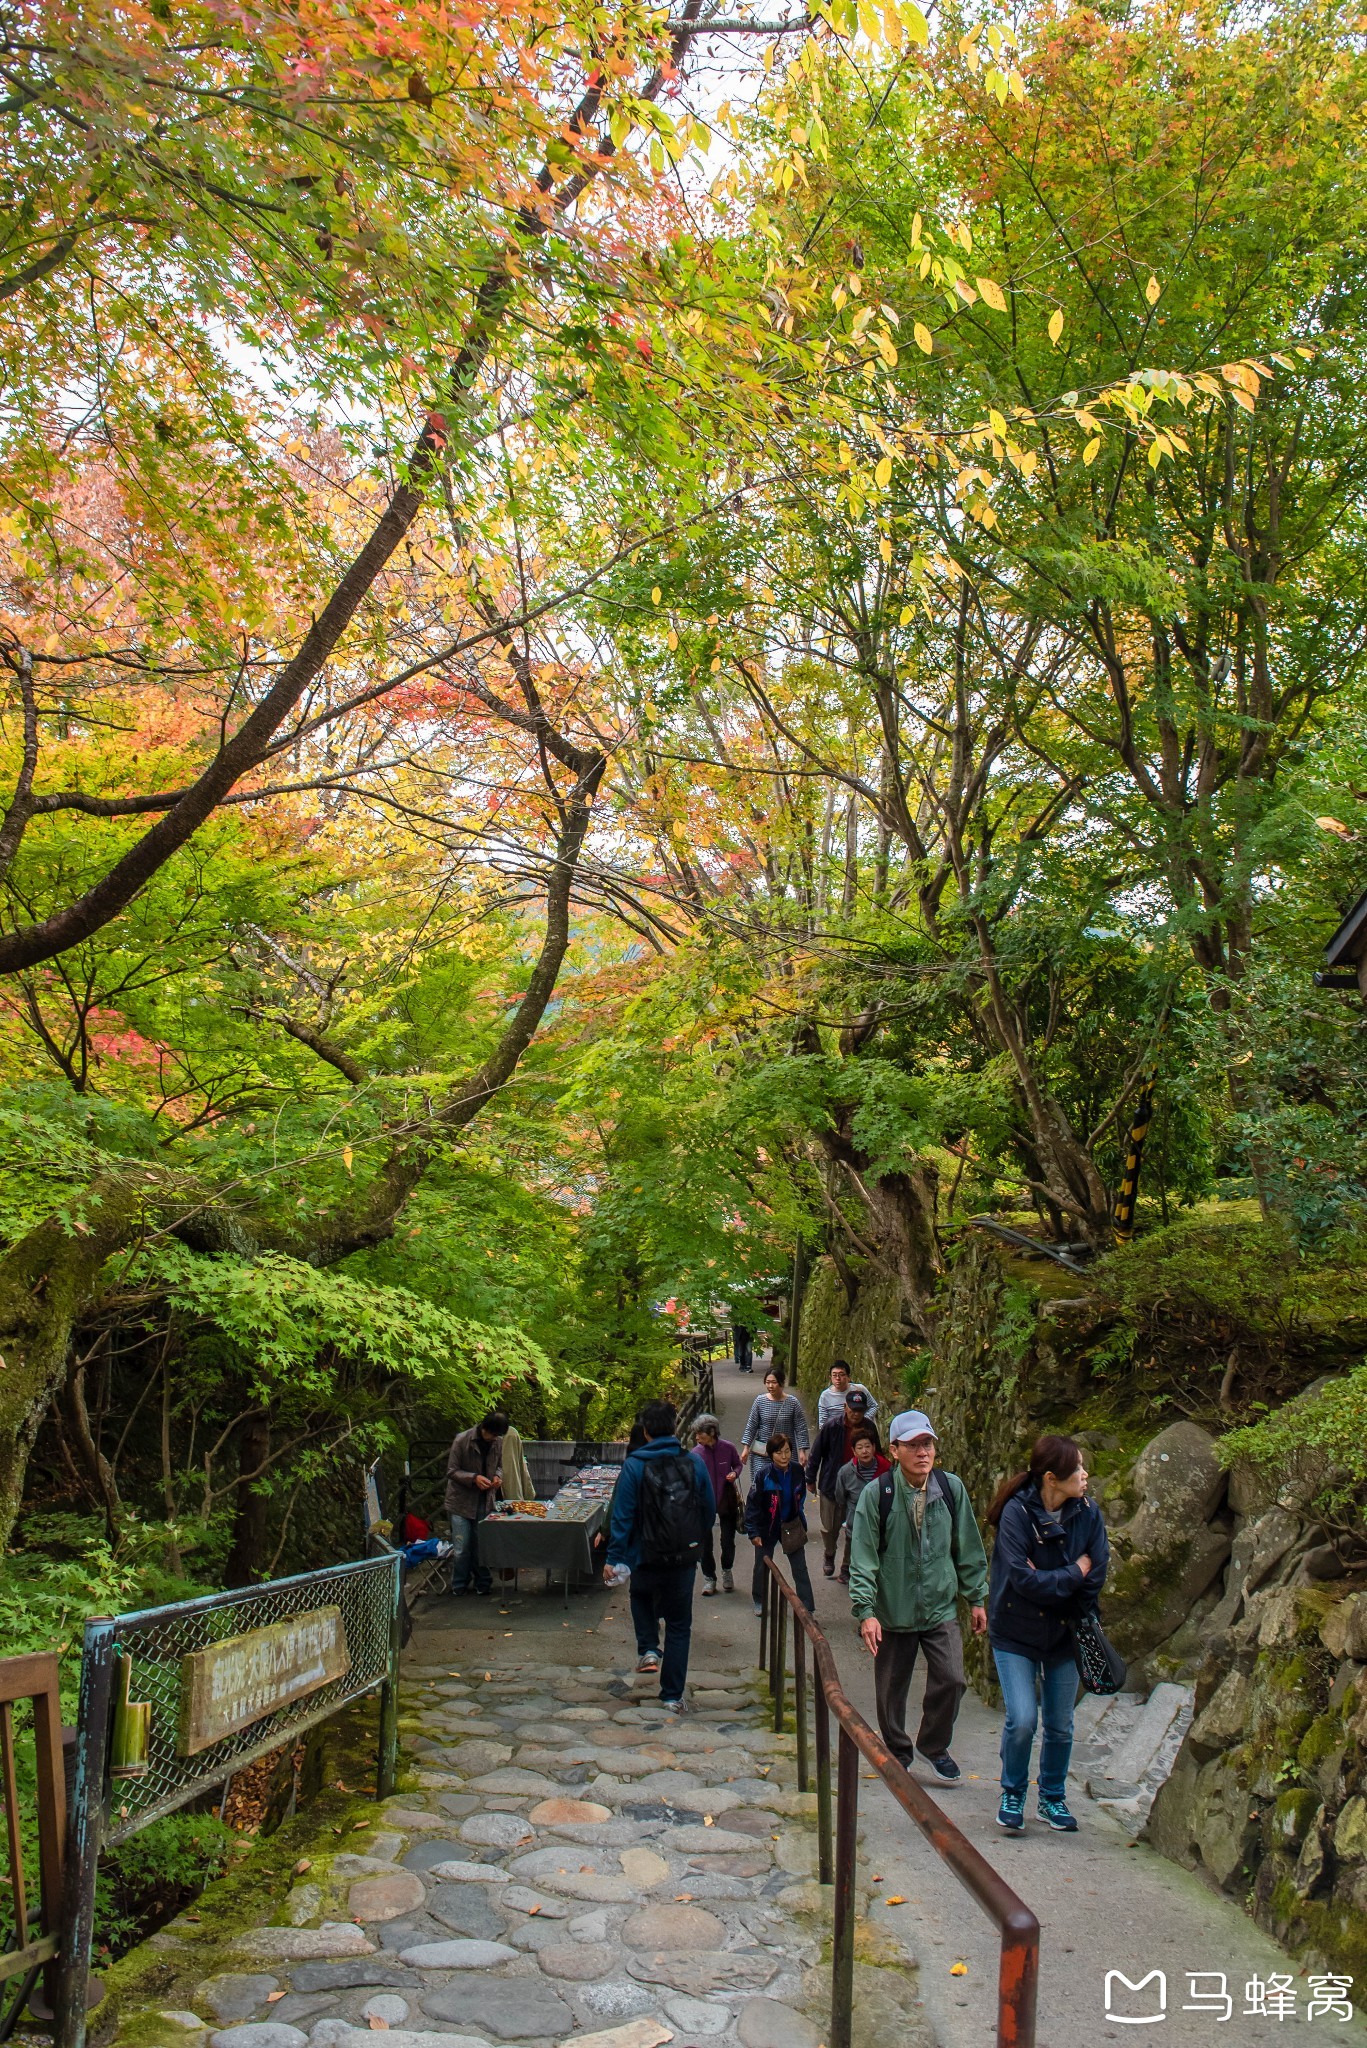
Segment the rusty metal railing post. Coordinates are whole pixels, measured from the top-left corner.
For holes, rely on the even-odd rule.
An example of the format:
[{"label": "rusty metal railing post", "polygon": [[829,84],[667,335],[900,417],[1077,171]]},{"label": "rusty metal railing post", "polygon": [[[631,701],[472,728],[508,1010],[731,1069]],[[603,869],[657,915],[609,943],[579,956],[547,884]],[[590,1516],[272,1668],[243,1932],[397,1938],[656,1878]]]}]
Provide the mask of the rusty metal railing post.
[{"label": "rusty metal railing post", "polygon": [[794,1677],[794,1708],[797,1744],[798,1789],[806,1794],[810,1789],[809,1743],[807,1720],[807,1662],[805,1633],[800,1626],[795,1626],[793,1647]]},{"label": "rusty metal railing post", "polygon": [[104,1827],[109,1735],[113,1698],[115,1624],[110,1619],[92,1618],[85,1626],[79,1700],[73,1793],[67,1816],[67,1838],[63,1863],[65,1888],[54,2020],[55,2048],[84,2048],[97,1871]]},{"label": "rusty metal railing post", "polygon": [[830,2048],[850,2048],[852,2023],[858,1797],[858,1748],[843,1726],[840,1732],[838,1758]]},{"label": "rusty metal railing post", "polygon": [[782,1733],[783,1728],[786,1685],[786,1668],[787,1605],[775,1587],[776,1615],[776,1628],[770,1631],[776,1638],[773,1681],[774,1709],[773,1727],[776,1734]]},{"label": "rusty metal railing post", "polygon": [[394,1569],[389,1632],[388,1672],[380,1693],[379,1734],[376,1781],[376,1796],[380,1799],[389,1797],[394,1791],[397,1769],[399,1689],[399,1665],[402,1640],[403,1603],[402,1558],[397,1552],[392,1559]]},{"label": "rusty metal railing post", "polygon": [[815,1691],[815,1739],[817,1782],[816,1786],[818,1813],[819,1882],[823,1885],[831,1885],[833,1877],[832,1802],[830,1736],[830,1708],[819,1679]]},{"label": "rusty metal railing post", "polygon": [[759,1633],[758,1666],[762,1669],[767,1668],[769,1661],[767,1644],[769,1619],[773,1608],[769,1573],[764,1571],[761,1578],[761,1607]]},{"label": "rusty metal railing post", "polygon": [[1037,1920],[1027,1909],[1022,1909],[1004,1926],[998,1978],[998,2022],[996,2048],[1034,2048],[1039,1959]]}]

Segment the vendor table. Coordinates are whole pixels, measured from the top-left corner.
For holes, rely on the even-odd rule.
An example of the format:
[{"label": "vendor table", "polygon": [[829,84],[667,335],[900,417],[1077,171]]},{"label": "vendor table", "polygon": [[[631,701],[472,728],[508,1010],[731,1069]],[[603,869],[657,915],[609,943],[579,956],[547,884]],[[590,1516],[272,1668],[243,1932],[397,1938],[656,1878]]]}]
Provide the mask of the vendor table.
[{"label": "vendor table", "polygon": [[479,1522],[477,1538],[479,1561],[490,1569],[540,1569],[561,1578],[566,1606],[571,1578],[592,1575],[594,1538],[605,1528],[611,1505],[609,1497],[583,1494],[572,1482],[556,1495],[544,1517],[494,1513]]}]

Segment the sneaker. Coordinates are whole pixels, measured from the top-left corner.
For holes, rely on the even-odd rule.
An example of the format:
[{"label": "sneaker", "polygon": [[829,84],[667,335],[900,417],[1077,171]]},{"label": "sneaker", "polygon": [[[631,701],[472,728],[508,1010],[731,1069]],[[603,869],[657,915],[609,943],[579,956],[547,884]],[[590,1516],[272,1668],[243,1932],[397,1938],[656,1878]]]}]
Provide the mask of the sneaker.
[{"label": "sneaker", "polygon": [[660,1704],[661,1711],[670,1715],[679,1716],[686,1712],[685,1704],[682,1699],[666,1700],[661,1699]]},{"label": "sneaker", "polygon": [[711,1597],[716,1595],[718,1591],[717,1583],[715,1579],[704,1579],[703,1586],[703,1597]]},{"label": "sneaker", "polygon": [[1071,1813],[1064,1798],[1048,1798],[1041,1794],[1038,1805],[1039,1818],[1047,1823],[1052,1830],[1063,1832],[1077,1832],[1078,1822]]},{"label": "sneaker", "polygon": [[836,1573],[836,1568],[834,1560],[828,1557],[823,1559],[823,1573],[826,1578],[833,1578]]},{"label": "sneaker", "polygon": [[721,1583],[723,1593],[730,1593],[734,1592],[734,1577],[731,1570],[723,1569]]},{"label": "sneaker", "polygon": [[925,1756],[924,1759],[940,1780],[946,1783],[958,1783],[963,1775],[960,1768],[949,1752],[936,1756]]},{"label": "sneaker", "polygon": [[1020,1793],[1007,1792],[1003,1791],[997,1817],[998,1825],[1009,1832],[1023,1832],[1024,1823],[1025,1795]]},{"label": "sneaker", "polygon": [[638,1673],[654,1673],[660,1669],[661,1661],[660,1655],[656,1652],[647,1651],[640,1658],[636,1668]]},{"label": "sneaker", "polygon": [[758,1601],[754,1603],[753,1610],[756,1617],[762,1617],[764,1613],[763,1605]]}]

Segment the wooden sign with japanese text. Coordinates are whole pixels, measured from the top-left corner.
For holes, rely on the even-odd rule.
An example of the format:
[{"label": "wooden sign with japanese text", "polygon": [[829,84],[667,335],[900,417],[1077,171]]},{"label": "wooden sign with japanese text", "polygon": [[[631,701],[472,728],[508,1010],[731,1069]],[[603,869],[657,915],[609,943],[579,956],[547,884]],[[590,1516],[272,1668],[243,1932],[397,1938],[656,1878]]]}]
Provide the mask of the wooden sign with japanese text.
[{"label": "wooden sign with japanese text", "polygon": [[178,1749],[181,1755],[193,1755],[345,1675],[351,1662],[338,1606],[326,1606],[219,1642],[183,1656]]}]

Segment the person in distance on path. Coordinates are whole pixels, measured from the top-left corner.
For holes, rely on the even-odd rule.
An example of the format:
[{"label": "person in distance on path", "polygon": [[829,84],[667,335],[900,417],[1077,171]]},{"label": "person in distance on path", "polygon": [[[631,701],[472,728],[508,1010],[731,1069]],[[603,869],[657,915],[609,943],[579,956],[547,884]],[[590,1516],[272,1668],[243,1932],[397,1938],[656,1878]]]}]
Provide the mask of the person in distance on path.
[{"label": "person in distance on path", "polygon": [[831,1366],[828,1386],[822,1390],[818,1399],[817,1430],[842,1413],[849,1393],[858,1392],[865,1397],[865,1417],[871,1421],[878,1413],[878,1403],[868,1388],[862,1383],[853,1380],[849,1365],[842,1359],[836,1359]]},{"label": "person in distance on path", "polygon": [[1001,1742],[1001,1799],[997,1822],[1010,1833],[1022,1831],[1032,1748],[1038,1714],[1043,1724],[1038,1776],[1040,1818],[1057,1831],[1074,1832],[1078,1826],[1065,1801],[1078,1681],[1069,1622],[1096,1608],[1109,1563],[1108,1537],[1100,1508],[1086,1497],[1088,1475],[1079,1445],[1064,1436],[1046,1435],[1035,1442],[1028,1469],[1002,1482],[986,1518],[996,1529],[989,1594],[989,1639],[1003,1693],[1005,1717]]},{"label": "person in distance on path", "polygon": [[866,1647],[874,1657],[878,1720],[885,1742],[903,1764],[910,1766],[914,1750],[905,1725],[907,1694],[918,1654],[925,1653],[927,1680],[916,1747],[943,1783],[958,1783],[962,1774],[949,1749],[966,1682],[956,1602],[961,1598],[970,1606],[973,1633],[986,1632],[987,1558],[964,1484],[956,1475],[935,1470],[937,1435],[924,1411],[908,1410],[893,1418],[888,1437],[895,1468],[862,1491],[854,1511],[850,1561],[851,1605]]},{"label": "person in distance on path", "polygon": [[[794,1458],[792,1445],[784,1434],[775,1434],[766,1441],[766,1462],[759,1467],[746,1502],[746,1530],[756,1550],[751,1590],[756,1614],[762,1613],[762,1598],[766,1561],[781,1543],[788,1558],[794,1587],[810,1615],[814,1613],[814,1595],[805,1556],[806,1528],[804,1504],[808,1481],[804,1471]],[[783,1541],[785,1527],[801,1537],[791,1551]]]},{"label": "person in distance on path", "polygon": [[798,1396],[785,1391],[785,1374],[771,1363],[764,1376],[764,1392],[755,1398],[741,1437],[741,1461],[744,1466],[753,1456],[758,1466],[767,1453],[765,1447],[770,1437],[781,1434],[789,1440],[802,1466],[807,1462],[810,1440],[807,1417]]},{"label": "person in distance on path", "polygon": [[867,1426],[867,1398],[861,1389],[851,1386],[846,1394],[843,1408],[824,1423],[818,1433],[807,1467],[809,1480],[818,1493],[824,1555],[823,1564],[824,1576],[835,1577],[837,1551],[844,1512],[837,1500],[837,1485],[840,1472],[853,1458],[855,1433]]},{"label": "person in distance on path", "polygon": [[[604,1577],[610,1583],[619,1583],[623,1571],[630,1574],[630,1606],[637,1640],[639,1673],[660,1672],[660,1703],[673,1712],[682,1712],[691,1639],[692,1609],[697,1566],[716,1511],[710,1480],[700,1459],[683,1450],[676,1433],[676,1409],[666,1401],[652,1401],[642,1408],[639,1419],[645,1442],[626,1456],[613,1497]],[[660,1622],[664,1625],[663,1660],[658,1647]]]},{"label": "person in distance on path", "polygon": [[[734,1568],[737,1529],[741,1514],[739,1483],[741,1468],[740,1454],[735,1445],[720,1436],[720,1423],[715,1415],[704,1413],[696,1417],[693,1426],[694,1454],[707,1473],[717,1505],[717,1521],[720,1527],[721,1573],[722,1590],[727,1593],[734,1591]],[[710,1527],[704,1541],[701,1560],[704,1598],[718,1593],[716,1553]]]}]

